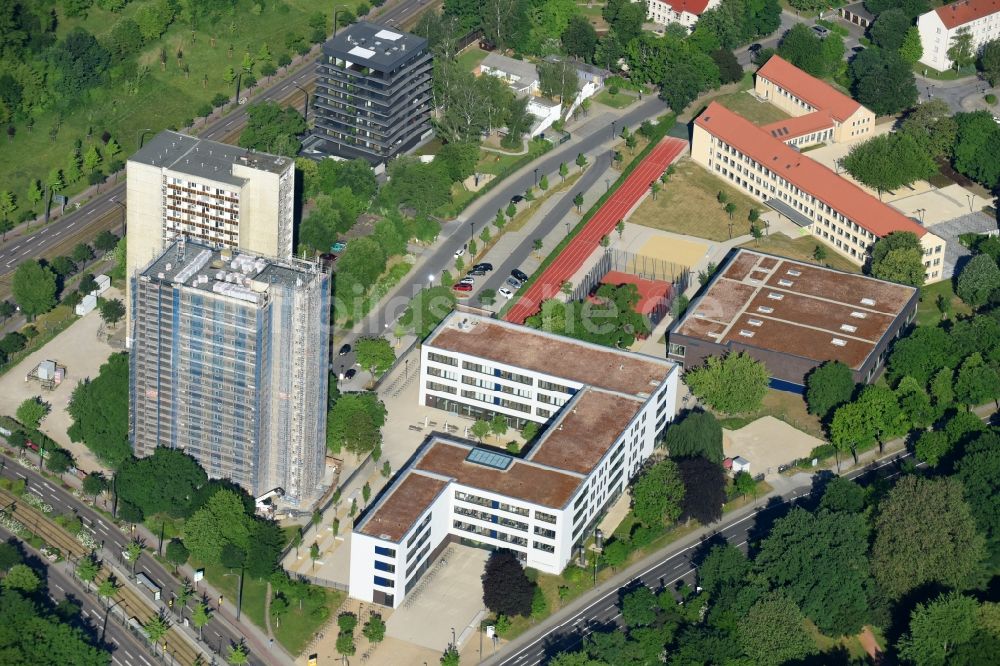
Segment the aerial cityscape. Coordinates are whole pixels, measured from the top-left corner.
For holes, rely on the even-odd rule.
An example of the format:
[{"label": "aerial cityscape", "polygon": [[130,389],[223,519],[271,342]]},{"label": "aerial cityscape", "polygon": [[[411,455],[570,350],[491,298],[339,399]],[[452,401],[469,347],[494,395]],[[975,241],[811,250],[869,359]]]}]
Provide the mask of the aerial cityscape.
[{"label": "aerial cityscape", "polygon": [[0,306],[0,653],[0,664],[311,666],[998,665],[1000,654],[1000,0],[349,0],[0,0]]}]

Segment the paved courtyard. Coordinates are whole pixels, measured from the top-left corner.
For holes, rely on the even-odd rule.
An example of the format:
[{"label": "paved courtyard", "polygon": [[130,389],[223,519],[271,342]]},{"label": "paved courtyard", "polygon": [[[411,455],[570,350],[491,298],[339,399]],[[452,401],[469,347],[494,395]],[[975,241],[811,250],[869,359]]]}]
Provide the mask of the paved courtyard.
[{"label": "paved courtyard", "polygon": [[766,479],[778,477],[778,467],[808,456],[814,448],[825,443],[772,416],[765,416],[738,430],[723,429],[723,438],[724,452],[727,457],[741,456],[750,462],[751,475],[764,474]]},{"label": "paved courtyard", "polygon": [[[25,399],[37,396],[51,405],[51,411],[42,422],[40,430],[73,454],[79,468],[87,472],[105,469],[82,443],[71,443],[66,433],[73,421],[66,410],[73,391],[80,381],[98,376],[100,367],[115,350],[97,337],[102,323],[98,310],[94,310],[76,321],[40,349],[26,357],[23,361],[0,377],[0,413],[14,416],[17,408]],[[37,382],[27,382],[24,377],[43,360],[54,360],[67,367],[67,375],[61,384],[51,391],[44,390]],[[105,298],[125,298],[118,289],[113,288],[104,293]]]}]

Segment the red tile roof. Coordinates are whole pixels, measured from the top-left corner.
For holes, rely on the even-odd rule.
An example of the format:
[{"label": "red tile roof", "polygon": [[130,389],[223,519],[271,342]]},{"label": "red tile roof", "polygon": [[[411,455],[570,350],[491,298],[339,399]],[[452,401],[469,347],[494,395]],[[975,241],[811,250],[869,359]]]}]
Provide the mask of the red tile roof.
[{"label": "red tile roof", "polygon": [[859,103],[823,81],[812,76],[777,55],[773,55],[757,72],[757,77],[762,77],[793,94],[817,109],[827,111],[835,119],[842,122],[846,120],[861,107]]},{"label": "red tile roof", "polygon": [[706,9],[710,0],[659,0],[678,13],[685,12],[700,16]]},{"label": "red tile roof", "polygon": [[782,141],[786,141],[793,138],[832,128],[835,124],[827,111],[817,111],[805,115],[790,118],[761,126],[761,129]]},{"label": "red tile roof", "polygon": [[949,30],[986,16],[1000,11],[1000,0],[961,0],[953,3],[936,8],[936,12],[943,23]]},{"label": "red tile roof", "polygon": [[826,167],[792,148],[762,129],[716,102],[712,102],[696,120],[695,124],[748,156],[763,166],[824,203],[877,236],[882,237],[894,231],[909,231],[921,238],[927,231],[915,222]]}]

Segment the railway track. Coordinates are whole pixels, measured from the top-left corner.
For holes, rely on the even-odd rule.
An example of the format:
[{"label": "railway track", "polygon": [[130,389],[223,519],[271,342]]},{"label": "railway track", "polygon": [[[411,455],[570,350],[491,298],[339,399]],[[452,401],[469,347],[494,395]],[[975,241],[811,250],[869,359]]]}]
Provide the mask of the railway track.
[{"label": "railway track", "polygon": [[[119,583],[111,608],[119,608],[126,618],[135,618],[143,626],[151,619],[162,612],[171,625],[162,642],[157,645],[156,653],[168,655],[167,663],[188,666],[202,665],[207,662],[200,649],[190,643],[193,639],[176,626],[177,619],[142,593],[121,582],[108,567],[103,566],[93,582],[95,588],[110,577],[114,577]],[[11,515],[48,544],[57,548],[73,562],[78,562],[80,558],[89,555],[91,551],[64,528],[55,523],[52,519],[26,502],[23,498],[0,488],[0,503],[3,511]]]}]

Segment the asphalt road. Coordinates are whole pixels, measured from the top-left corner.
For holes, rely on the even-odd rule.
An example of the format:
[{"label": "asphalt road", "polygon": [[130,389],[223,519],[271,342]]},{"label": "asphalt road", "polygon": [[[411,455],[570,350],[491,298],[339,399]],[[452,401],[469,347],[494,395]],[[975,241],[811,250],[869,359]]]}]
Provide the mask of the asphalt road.
[{"label": "asphalt road", "polygon": [[[381,335],[392,328],[407,306],[412,296],[423,288],[438,283],[443,270],[453,270],[456,251],[468,243],[473,224],[477,232],[494,219],[497,210],[507,206],[513,196],[522,195],[534,182],[534,168],[542,174],[557,174],[560,163],[572,164],[579,153],[590,155],[591,165],[576,186],[559,195],[554,209],[543,219],[532,238],[541,236],[566,219],[576,193],[592,186],[608,164],[610,151],[601,149],[602,144],[611,140],[615,131],[619,132],[624,125],[634,129],[644,120],[654,118],[669,111],[667,105],[656,96],[647,96],[629,111],[616,119],[614,128],[596,123],[584,124],[567,143],[557,146],[515,176],[510,176],[472,205],[456,219],[443,225],[441,235],[446,239],[430,254],[422,258],[417,267],[405,276],[393,297],[386,300],[365,319],[359,333],[350,333],[335,342],[334,350],[361,337]],[[523,243],[481,283],[477,283],[476,290],[486,287],[497,289],[514,268],[520,265],[533,249],[531,240]]]},{"label": "asphalt road", "polygon": [[[509,654],[502,654],[487,661],[487,666],[535,666],[561,652],[578,649],[585,637],[593,631],[604,631],[623,628],[620,622],[620,599],[622,594],[640,585],[644,585],[655,591],[671,588],[683,581],[692,586],[696,585],[697,558],[702,555],[706,542],[700,542],[669,553],[661,560],[632,578],[626,585],[609,590],[580,611],[567,618],[557,616],[535,629],[541,636],[524,645],[519,645]],[[745,517],[728,524],[721,525],[707,542],[720,543],[724,540],[746,551],[748,541],[762,538],[774,520],[799,499],[812,494],[817,489],[814,485],[798,488],[784,495],[774,497],[765,505]],[[866,482],[865,475],[877,475],[882,478],[890,478],[899,474],[898,463],[912,454],[903,452],[876,461],[862,469],[843,475],[848,478]]]},{"label": "asphalt road", "polygon": [[[92,532],[102,546],[101,559],[117,562],[127,571],[130,565],[121,557],[133,535],[123,533],[109,520],[59,487],[34,472],[4,458],[0,476],[12,479],[21,478],[26,479],[28,489],[42,497],[58,513],[75,513]],[[250,651],[250,664],[262,666],[268,664],[285,663],[277,654],[267,654],[268,648],[233,628],[228,621],[223,621],[218,614],[218,598],[211,598],[206,601],[214,613],[209,623],[204,627],[203,635],[210,650],[224,657],[229,645],[245,639]],[[139,559],[135,571],[144,573],[161,587],[161,600],[156,603],[148,593],[145,598],[153,605],[168,613],[178,625],[183,622],[177,616],[177,605],[171,610],[167,605],[167,600],[176,596],[181,586],[180,581],[171,574],[148,553],[144,553]],[[189,608],[184,614],[190,623],[191,613]],[[204,592],[205,586],[200,584],[200,592],[196,590],[196,595]],[[147,541],[146,545],[155,547],[156,543]],[[138,662],[133,661],[133,666],[138,666]]]},{"label": "asphalt road", "polygon": [[[124,178],[88,201],[79,208],[39,228],[29,236],[15,237],[0,246],[0,275],[13,271],[23,261],[45,256],[69,235],[78,233],[95,221],[112,214],[120,215],[124,226],[125,185]],[[261,89],[253,93],[253,102],[281,101],[294,95],[292,102],[298,109],[305,101],[303,94],[298,91],[297,86],[310,90],[316,78],[314,64],[316,57],[312,56],[299,65],[298,74]],[[233,111],[202,128],[198,133],[199,137],[220,141],[232,141],[246,122],[246,106],[238,106]],[[384,9],[374,18],[377,22],[398,26],[406,25],[429,6],[425,0],[402,0]]]},{"label": "asphalt road", "polygon": [[[146,645],[114,617],[106,618],[107,611],[94,594],[86,592],[78,581],[60,568],[60,565],[45,564],[45,579],[49,597],[55,605],[68,597],[81,605],[80,619],[81,626],[87,634],[95,637],[93,643],[102,647],[112,654],[112,664],[120,666],[152,666],[158,661],[151,656]],[[5,541],[14,537],[7,530],[0,528],[0,538]],[[33,555],[39,556],[29,549]]]}]

